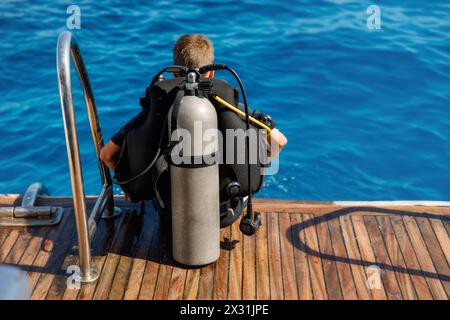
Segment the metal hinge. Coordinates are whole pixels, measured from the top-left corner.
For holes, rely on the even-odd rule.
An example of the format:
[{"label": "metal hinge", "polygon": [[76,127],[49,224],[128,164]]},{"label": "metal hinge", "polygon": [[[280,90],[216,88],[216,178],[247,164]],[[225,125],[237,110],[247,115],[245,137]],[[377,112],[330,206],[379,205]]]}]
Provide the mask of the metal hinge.
[{"label": "metal hinge", "polygon": [[38,182],[30,185],[27,189],[22,200],[21,206],[4,207],[0,207],[0,226],[45,226],[58,224],[61,220],[64,209],[62,207],[46,206],[35,206],[36,201],[38,196],[45,195],[49,195],[47,190],[43,184]]}]

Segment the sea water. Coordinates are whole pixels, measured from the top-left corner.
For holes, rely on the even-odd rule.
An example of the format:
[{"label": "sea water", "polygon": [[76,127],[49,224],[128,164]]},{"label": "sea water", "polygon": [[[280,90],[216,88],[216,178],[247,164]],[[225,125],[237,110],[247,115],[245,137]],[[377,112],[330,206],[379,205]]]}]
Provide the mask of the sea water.
[{"label": "sea water", "polygon": [[[246,87],[250,107],[270,114],[290,142],[281,153],[279,174],[267,177],[259,197],[329,200],[383,200],[406,199],[450,200],[450,3],[446,1],[310,1],[122,1],[76,1],[72,3],[79,8],[79,19],[74,21],[67,1],[3,1],[0,8],[0,193],[21,193],[34,181],[43,182],[53,195],[70,195],[71,189],[56,75],[55,54],[58,33],[71,28],[80,43],[95,95],[101,127],[106,141],[123,124],[140,111],[139,100],[154,73],[172,62],[172,46],[177,37],[185,33],[204,33],[214,42],[216,62],[229,64],[239,73]],[[80,86],[73,70],[74,93],[86,194],[100,193],[100,180]],[[233,81],[226,73],[218,72],[217,76]]]}]

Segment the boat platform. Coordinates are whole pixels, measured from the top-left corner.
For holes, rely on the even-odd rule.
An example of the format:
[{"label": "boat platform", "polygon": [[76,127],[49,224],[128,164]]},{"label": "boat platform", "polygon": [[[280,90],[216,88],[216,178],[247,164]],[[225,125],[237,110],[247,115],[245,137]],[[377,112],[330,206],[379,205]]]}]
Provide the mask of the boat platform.
[{"label": "boat platform", "polygon": [[[314,202],[266,199],[255,199],[254,207],[262,216],[262,225],[254,237],[246,237],[239,230],[239,222],[221,231],[221,255],[217,262],[201,268],[190,268],[177,264],[171,257],[170,236],[161,225],[161,220],[151,202],[133,204],[120,197],[115,197],[115,205],[127,210],[115,219],[101,220],[92,242],[93,263],[100,275],[97,281],[74,289],[67,288],[68,266],[78,264],[78,255],[75,222],[71,198],[42,196],[37,199],[37,205],[63,206],[64,210],[61,222],[56,226],[34,227],[0,227],[0,263],[19,267],[26,272],[32,299],[274,299],[362,299],[392,300],[427,299],[447,300],[450,296],[450,205],[446,203],[380,202]],[[21,195],[0,195],[0,206],[21,205]],[[87,197],[87,207],[91,209],[97,197]]]}]

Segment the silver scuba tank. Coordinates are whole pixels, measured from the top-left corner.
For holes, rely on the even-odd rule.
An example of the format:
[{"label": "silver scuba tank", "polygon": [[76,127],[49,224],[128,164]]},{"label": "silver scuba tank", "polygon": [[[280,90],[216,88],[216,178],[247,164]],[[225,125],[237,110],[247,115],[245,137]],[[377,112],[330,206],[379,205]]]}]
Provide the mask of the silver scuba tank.
[{"label": "silver scuba tank", "polygon": [[[218,133],[217,114],[215,108],[208,99],[190,94],[182,97],[176,112],[176,131],[172,136],[172,140],[183,141],[173,148],[170,168],[171,186],[172,242],[174,259],[178,262],[186,265],[197,266],[212,263],[218,259],[220,252],[220,222],[219,171],[218,164],[215,158],[218,152]],[[207,138],[203,137],[207,129]]]}]

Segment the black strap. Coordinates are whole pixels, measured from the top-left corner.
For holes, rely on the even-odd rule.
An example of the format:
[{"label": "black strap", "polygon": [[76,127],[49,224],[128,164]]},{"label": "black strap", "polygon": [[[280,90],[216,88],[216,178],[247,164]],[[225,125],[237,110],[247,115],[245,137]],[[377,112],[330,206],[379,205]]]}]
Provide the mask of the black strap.
[{"label": "black strap", "polygon": [[162,197],[161,197],[157,186],[158,184],[159,178],[161,177],[162,173],[166,171],[169,167],[169,165],[166,159],[164,154],[163,154],[159,156],[160,157],[156,160],[155,164],[152,169],[152,188],[154,192],[156,199],[161,207],[165,208],[164,202],[162,201]]},{"label": "black strap", "polygon": [[[119,185],[124,185],[129,183],[141,177],[147,173],[150,170],[157,160],[161,152],[161,143],[164,135],[161,133],[157,151],[154,158],[152,160],[146,168],[139,173],[133,177],[126,180],[124,180],[120,181],[115,178],[115,182]],[[181,99],[184,95],[184,91],[180,89],[177,93],[176,97],[172,106],[169,111],[169,115],[165,120],[163,127],[165,127],[167,123],[169,128],[168,133],[169,131],[169,139],[170,141],[171,129],[171,124],[170,126],[171,121],[167,121],[168,118],[172,118],[172,122],[177,120],[170,116],[171,112],[173,116],[173,112],[172,109],[174,109],[178,110],[180,105]],[[175,126],[176,126],[176,122],[175,121]]]},{"label": "black strap", "polygon": [[185,92],[184,90],[179,90],[176,96],[173,104],[169,113],[168,118],[170,119],[168,129],[169,137],[169,141],[171,136],[173,130],[175,130],[177,126],[177,117],[181,102],[182,97],[184,96]]}]

